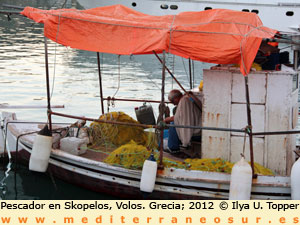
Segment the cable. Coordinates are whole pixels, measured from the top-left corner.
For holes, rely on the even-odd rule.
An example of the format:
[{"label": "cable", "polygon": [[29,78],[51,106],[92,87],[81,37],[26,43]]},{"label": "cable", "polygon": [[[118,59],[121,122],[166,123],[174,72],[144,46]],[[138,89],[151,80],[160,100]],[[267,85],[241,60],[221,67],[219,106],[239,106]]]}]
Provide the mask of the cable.
[{"label": "cable", "polygon": [[120,55],[118,55],[118,85],[117,89],[112,98],[114,98],[117,93],[118,93],[120,86]]},{"label": "cable", "polygon": [[52,88],[50,98],[51,100],[53,95],[55,83],[56,67],[56,58],[57,52],[56,54],[57,47],[57,43],[59,31],[60,25],[61,16],[61,12],[60,11],[58,25],[57,29],[56,38],[55,45],[54,60],[54,67],[53,71],[54,69],[53,75]]},{"label": "cable", "polygon": [[182,56],[181,59],[184,67],[185,73],[187,77],[187,82],[189,79],[189,78],[185,65],[183,58]]}]

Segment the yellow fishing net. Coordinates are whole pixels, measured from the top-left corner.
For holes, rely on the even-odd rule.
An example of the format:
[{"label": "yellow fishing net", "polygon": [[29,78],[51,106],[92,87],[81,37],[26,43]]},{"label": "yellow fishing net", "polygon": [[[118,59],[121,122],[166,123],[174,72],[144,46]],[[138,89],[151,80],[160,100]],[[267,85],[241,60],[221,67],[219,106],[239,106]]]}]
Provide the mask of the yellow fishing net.
[{"label": "yellow fishing net", "polygon": [[[145,132],[142,127],[120,125],[95,122],[91,124],[92,132],[92,148],[96,148],[104,145],[121,146],[113,151],[105,160],[106,163],[121,166],[130,169],[142,169],[144,161],[150,156],[151,152],[149,149],[157,148],[156,136],[154,132]],[[168,167],[181,168],[191,170],[195,170],[231,173],[231,170],[234,164],[220,158],[206,159],[187,159],[182,162],[163,157],[163,166]],[[116,121],[136,124],[140,123],[138,122],[123,112],[111,112],[100,116],[99,120]],[[256,163],[254,165],[255,173],[263,175],[273,175],[272,171]],[[157,160],[159,157],[159,153],[156,149],[154,156]]]},{"label": "yellow fishing net", "polygon": [[220,172],[231,173],[231,169],[232,169],[233,165],[232,163],[224,160],[220,158],[215,158],[209,159],[211,158],[208,158],[204,159],[186,159],[185,162],[190,164],[191,165],[190,169],[193,170],[209,171],[216,172]]},{"label": "yellow fishing net", "polygon": [[[121,146],[112,152],[112,153],[103,161],[112,165],[116,165],[124,167],[130,169],[142,169],[144,161],[150,157],[151,151],[146,148],[145,146],[139,145],[133,141],[130,141],[130,142],[126,144]],[[167,167],[186,168],[185,163],[174,161],[165,157],[163,161],[164,166]],[[159,158],[159,154],[157,150],[155,153],[154,151],[154,156],[157,160]]]},{"label": "yellow fishing net", "polygon": [[[216,172],[220,172],[231,173],[232,168],[234,164],[228,161],[226,161],[220,158],[207,158],[205,159],[186,159],[185,162],[191,165],[190,169],[193,170],[198,170]],[[261,165],[257,163],[254,163],[254,171],[256,174],[265,175],[274,175],[274,174],[270,169],[266,168]]]},{"label": "yellow fishing net", "polygon": [[[254,170],[256,174],[265,175],[275,175],[272,170],[269,169],[264,167],[263,166],[259,164],[254,162]],[[250,165],[250,162],[249,163]]]},{"label": "yellow fishing net", "polygon": [[[131,141],[126,144],[121,146],[110,154],[105,160],[104,162],[114,165],[121,166],[130,169],[142,169],[144,161],[150,157],[151,151],[147,150],[147,148],[134,142],[135,141]],[[168,167],[180,168],[190,170],[196,170],[216,172],[220,172],[231,173],[232,168],[234,164],[230,162],[224,160],[220,158],[204,159],[187,159],[182,162],[174,160],[164,157],[163,162],[164,167]],[[262,166],[255,162],[255,173],[262,175],[274,175],[272,171]],[[154,157],[158,160],[159,156],[159,152],[156,150],[154,153]]]},{"label": "yellow fishing net", "polygon": [[[150,148],[155,147],[156,145],[155,135],[151,133],[145,132],[142,127],[133,126],[129,126],[114,124],[102,123],[94,122],[91,124],[92,136],[92,146],[90,147],[97,149],[97,147],[105,145],[107,146],[109,145],[118,146],[123,145],[127,143],[132,140],[136,143],[146,146]],[[124,122],[126,123],[139,124],[139,122],[135,120],[128,115],[122,112],[111,112],[100,116],[99,120],[113,121]]]}]

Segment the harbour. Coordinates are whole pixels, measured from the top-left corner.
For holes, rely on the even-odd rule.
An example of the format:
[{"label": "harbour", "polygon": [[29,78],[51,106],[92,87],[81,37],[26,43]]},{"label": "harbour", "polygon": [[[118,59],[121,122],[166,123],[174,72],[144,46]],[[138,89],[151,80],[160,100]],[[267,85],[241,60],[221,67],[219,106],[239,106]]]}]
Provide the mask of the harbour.
[{"label": "harbour", "polygon": [[[295,137],[298,113],[298,71],[270,69],[266,72],[251,69],[252,61],[260,45],[261,39],[268,40],[276,35],[276,31],[263,26],[256,14],[220,9],[178,14],[177,18],[170,16],[161,17],[156,25],[157,18],[141,14],[132,10],[130,18],[126,16],[130,9],[120,5],[106,7],[87,10],[85,22],[94,24],[96,29],[103,36],[95,36],[97,42],[93,41],[94,36],[80,29],[72,35],[75,30],[74,26],[68,30],[69,21],[65,30],[60,31],[60,18],[81,24],[76,10],[56,10],[48,11],[26,7],[22,14],[38,22],[44,22],[45,14],[58,20],[58,27],[45,23],[45,55],[47,96],[33,100],[47,100],[48,124],[36,135],[45,123],[36,121],[24,122],[13,113],[3,113],[4,152],[9,148],[8,155],[13,154],[16,162],[23,161],[29,163],[29,170],[45,172],[48,166],[49,175],[92,190],[114,195],[123,198],[196,199],[200,198],[219,199],[236,198],[231,195],[238,186],[232,186],[235,174],[245,199],[289,199],[293,192],[297,179],[293,178],[290,185],[289,176],[295,177],[294,168],[296,141]],[[60,85],[58,72],[59,62],[66,58],[59,59],[57,43],[83,50],[119,54],[114,57],[97,53],[97,59],[100,90],[100,96],[93,94],[94,100],[98,100],[103,116],[93,115],[94,111],[88,108],[90,97],[85,96],[83,108],[73,90],[86,92],[86,86],[72,86],[75,82],[68,83],[60,89],[56,84]],[[177,85],[186,93],[179,105],[190,98],[201,113],[202,125],[178,124],[179,111],[175,115],[175,124],[165,124],[160,121],[157,125],[135,122],[126,113],[132,116],[132,109],[140,109],[132,104],[121,103],[140,97],[146,102],[159,103],[151,99],[161,99],[160,117],[164,114],[165,90],[173,89]],[[160,144],[164,142],[163,129],[170,128],[201,130],[201,143],[181,139],[183,133],[178,133],[185,149],[179,150],[191,158],[182,159],[172,151],[164,153],[166,148],[161,144],[155,148],[156,139],[152,130],[143,131],[141,128],[155,129],[160,132],[158,140]],[[183,57],[218,64],[205,70],[203,63],[198,64],[203,73],[197,71],[197,67],[189,61],[189,77],[186,71]],[[151,64],[150,56],[156,56],[160,64],[153,63],[150,77],[138,63],[145,57],[147,64]],[[189,42],[191,37],[199,39],[207,34],[220,38],[222,34],[229,45],[225,46],[221,42],[205,39],[200,42]],[[62,105],[55,97],[57,92],[64,97],[69,93],[74,98],[74,109],[70,101],[63,99],[64,107],[51,107],[50,102]],[[137,41],[136,46],[122,34],[130,26]],[[165,50],[181,57],[184,69],[175,70],[176,56],[166,55]],[[204,88],[194,88],[198,82],[191,75],[196,73],[201,80],[203,76]],[[131,159],[133,152],[138,157],[142,156],[143,170],[139,170],[142,166]],[[114,12],[115,17],[121,17],[121,25],[110,22],[113,17],[110,12]],[[54,45],[54,63],[49,63],[48,55],[51,50]],[[190,80],[181,81],[172,74],[183,74]],[[238,166],[247,167],[244,171],[247,175],[239,177]],[[114,134],[107,129],[115,129],[118,125],[126,127],[122,135],[120,127]],[[138,39],[145,26],[150,36],[144,35],[144,39]],[[102,29],[103,26],[119,27],[110,34],[110,29]],[[102,86],[110,93],[108,98],[103,97]],[[192,20],[198,17],[205,21],[195,25]],[[70,124],[63,117],[71,119],[80,119],[76,123]],[[205,168],[203,159],[215,166],[213,170],[209,166]],[[113,81],[112,77],[105,74],[116,72],[117,81]],[[170,82],[164,80],[166,70],[171,76]],[[112,42],[102,37],[113,33]],[[112,112],[117,104],[123,112]],[[279,102],[278,83],[287,84],[281,87]],[[99,13],[102,17],[90,17],[90,13]],[[285,135],[280,138],[272,138],[267,135]],[[64,74],[73,74],[74,70],[64,70]],[[181,84],[186,85],[193,92],[187,92]],[[89,128],[83,128],[87,121],[92,122]],[[175,100],[168,95],[169,101],[176,105]],[[220,26],[224,32],[216,32],[215,29]],[[48,48],[47,37],[53,40]],[[257,95],[250,91],[254,88],[259,91]],[[229,161],[236,162],[241,157],[240,161],[233,166]],[[139,23],[132,25],[132,17]],[[271,156],[275,148],[278,156]],[[239,69],[235,68],[233,63],[239,63]],[[127,126],[137,128],[125,131]],[[137,97],[131,93],[144,93]],[[49,70],[54,70],[51,80]],[[125,132],[136,137],[126,137]],[[89,80],[82,77],[80,83]],[[298,61],[294,60],[294,67],[297,67]],[[239,88],[244,82],[245,90]],[[251,123],[251,108],[254,116]],[[108,147],[108,142],[117,149]],[[142,192],[136,193],[139,185]],[[232,33],[239,33],[236,39]],[[140,57],[134,54],[147,54]],[[116,100],[117,94],[123,97]],[[168,41],[155,41],[160,35],[160,40]],[[90,80],[96,81],[97,75]],[[136,67],[142,69],[136,73]],[[104,59],[109,57],[109,64]],[[240,111],[245,116],[239,117]],[[85,68],[81,63],[79,69]],[[152,71],[155,66],[160,69]],[[167,68],[173,66],[172,72]],[[155,82],[159,84],[162,79],[161,88]],[[242,98],[244,90],[247,95]],[[147,162],[150,169],[147,173]],[[98,87],[94,86],[94,94]],[[279,119],[281,123],[273,123]],[[232,22],[236,27],[229,26]],[[138,76],[132,79],[132,74]],[[51,118],[61,118],[55,121]],[[252,39],[244,38],[249,35]],[[246,134],[249,139],[246,143]],[[115,121],[122,118],[126,120]]]},{"label": "harbour", "polygon": [[[44,58],[43,30],[42,25],[34,24],[27,19],[19,16],[14,16],[10,22],[5,15],[0,15],[1,26],[0,59],[1,64],[0,74],[1,78],[0,85],[1,89],[0,104],[7,103],[14,106],[23,105],[37,106],[41,104],[46,105]],[[51,76],[55,74],[60,81],[55,84],[55,89],[53,96],[53,104],[65,105],[61,112],[68,113],[75,112],[75,114],[96,117],[100,116],[100,103],[98,87],[97,56],[90,52],[75,50],[49,43]],[[16,177],[12,169],[7,179],[7,187],[5,187],[3,199],[116,199],[112,196],[99,194],[53,178],[48,174],[30,172],[25,166],[19,164]],[[141,98],[150,99],[160,99],[159,91],[161,71],[159,67],[159,62],[152,56],[135,56],[131,57],[121,56],[122,76],[120,93],[129,98],[136,97],[128,90],[132,90],[132,81],[138,81],[147,78],[147,84],[139,82],[134,88]],[[109,70],[118,71],[118,56],[104,55],[104,61],[104,80],[109,84],[110,90],[106,95],[114,96],[118,87],[118,73]],[[45,121],[47,117],[46,108],[35,109],[18,109],[21,113],[17,115],[20,120],[30,120],[34,117],[36,121]],[[185,84],[189,84],[187,73],[189,63],[180,59],[176,57],[174,67],[179,75],[178,79]],[[45,8],[51,8],[56,1],[26,1],[27,5]],[[126,102],[118,102],[116,106],[134,117],[134,107],[129,107]],[[24,1],[7,1],[1,0],[0,4],[6,4],[24,6]],[[201,73],[203,67],[209,67],[203,63],[195,62],[195,73]],[[6,160],[1,167],[2,173],[0,178],[2,179],[6,170]],[[170,78],[167,78],[167,85],[176,87]],[[199,84],[201,77],[196,76],[195,85]],[[56,117],[53,122],[62,122],[61,117]],[[158,114],[158,104],[154,104],[153,108]],[[5,111],[14,111],[14,109],[5,109]],[[54,93],[63,93],[63,94],[58,96]],[[169,61],[174,61],[172,56]],[[85,79],[85,85],[81,84]],[[54,64],[56,64],[54,73]]]}]

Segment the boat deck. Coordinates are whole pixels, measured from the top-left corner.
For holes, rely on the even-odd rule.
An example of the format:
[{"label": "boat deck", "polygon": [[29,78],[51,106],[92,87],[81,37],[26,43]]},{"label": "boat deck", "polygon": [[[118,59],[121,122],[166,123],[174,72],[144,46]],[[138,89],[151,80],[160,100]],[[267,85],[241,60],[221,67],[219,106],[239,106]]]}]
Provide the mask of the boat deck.
[{"label": "boat deck", "polygon": [[[110,148],[102,147],[98,150],[96,150],[88,149],[85,154],[80,155],[80,156],[88,159],[97,161],[102,162],[107,158],[109,154],[115,150],[114,148]],[[165,152],[164,153],[164,157],[167,157],[172,160],[183,162],[184,160],[183,158],[177,157],[169,153]]]},{"label": "boat deck", "polygon": [[[45,125],[46,124],[34,124],[22,123],[22,121],[16,121],[8,124],[8,131],[12,133],[14,137],[19,137],[20,135],[20,141],[28,146],[32,146],[36,135],[36,133],[31,133],[33,132],[37,132],[42,129]],[[79,155],[81,157],[92,160],[100,162],[102,162],[108,157],[110,153],[114,151],[117,148],[103,146],[101,147],[96,148],[98,149],[93,149],[88,147],[87,151],[83,154]],[[58,132],[53,134],[53,137],[54,149],[60,150],[57,144],[62,134]],[[184,159],[171,154],[166,152],[164,152],[164,157],[168,157],[169,159],[183,162],[185,160]],[[66,127],[65,125],[60,125],[57,124],[53,125],[53,130]]]}]

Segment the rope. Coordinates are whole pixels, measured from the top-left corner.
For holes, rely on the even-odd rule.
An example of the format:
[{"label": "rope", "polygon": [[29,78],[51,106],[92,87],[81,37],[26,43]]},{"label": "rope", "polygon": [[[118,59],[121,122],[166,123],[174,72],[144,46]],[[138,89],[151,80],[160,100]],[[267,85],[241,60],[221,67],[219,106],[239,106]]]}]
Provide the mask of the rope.
[{"label": "rope", "polygon": [[[147,149],[150,149],[150,146],[153,146],[154,141],[155,143],[156,138],[155,133],[152,132],[154,129],[152,125],[151,128],[149,130],[148,134],[147,147],[146,145]],[[153,152],[153,149],[152,150]]]},{"label": "rope", "polygon": [[[181,57],[181,58],[183,65],[185,73],[187,77],[187,81],[189,81],[189,77],[186,69],[183,57]],[[173,79],[172,78],[172,80],[173,80]]]},{"label": "rope", "polygon": [[[120,72],[121,74],[120,69],[120,55],[118,55],[118,85],[117,89],[112,98],[114,98],[118,92],[120,87]],[[114,102],[112,105],[114,106]]]},{"label": "rope", "polygon": [[[120,24],[112,23],[102,22],[90,20],[75,18],[74,17],[62,16],[64,18],[68,19],[81,21],[95,23],[100,24],[117,26],[124,27],[131,27],[145,29],[165,30],[166,30],[166,28],[158,27],[151,27],[139,26]],[[216,21],[212,22],[208,22],[200,23],[185,25],[186,27],[191,26],[197,26],[215,23],[231,24],[236,25],[249,26],[254,28],[258,28],[254,26],[255,25],[244,23],[229,22],[223,21]],[[203,33],[212,33],[221,34],[234,35],[241,36],[241,34],[237,33],[232,33],[216,32],[212,32],[194,31],[180,30],[176,30],[176,32],[184,32]],[[57,16],[57,14],[46,12],[34,12],[33,10],[32,14],[44,14],[53,16]],[[172,28],[172,26],[175,20],[176,15],[174,15],[174,16],[171,27],[167,30],[173,31]],[[82,14],[86,14],[85,13],[78,10],[76,11],[73,12],[75,13]],[[64,12],[64,10],[59,10],[60,12]],[[70,11],[65,11],[68,12]],[[263,31],[266,32],[268,31]]]},{"label": "rope", "polygon": [[[172,71],[171,71],[174,75],[175,67],[175,55],[173,55],[173,64]],[[171,79],[171,86],[172,88],[170,89],[173,89],[174,81],[175,80]]]},{"label": "rope", "polygon": [[[5,182],[8,177],[9,177],[9,173],[11,170],[12,163],[12,159],[13,158],[9,157],[9,161],[6,167],[6,172],[5,170],[4,176],[0,182],[0,200],[3,200],[7,192],[7,186]],[[6,146],[6,143],[5,144]]]},{"label": "rope", "polygon": [[[150,74],[145,76],[156,86],[158,90],[162,90],[161,89],[155,81],[154,82],[150,76]],[[152,75],[152,72],[151,73]],[[173,80],[173,79],[172,78],[172,80]]]},{"label": "rope", "polygon": [[64,8],[68,0],[65,0],[62,6],[60,7],[63,8]]},{"label": "rope", "polygon": [[170,52],[172,37],[172,33],[173,29],[172,28],[176,18],[176,15],[174,15],[173,18],[172,23],[171,23],[169,31],[170,31],[170,32],[169,47],[168,52]]},{"label": "rope", "polygon": [[7,150],[7,153],[9,161],[6,167],[6,172],[5,170],[4,176],[0,182],[0,186],[1,194],[0,200],[2,200],[4,198],[7,191],[7,187],[5,181],[9,176],[9,172],[10,172],[12,168],[11,169],[12,163],[12,158],[11,153],[9,148],[7,148],[7,143],[8,125],[8,124],[13,122],[9,121],[3,120],[3,126],[5,122],[6,122],[5,126],[2,127],[5,127],[4,147],[3,153],[4,151],[4,154]]},{"label": "rope", "polygon": [[54,91],[56,70],[56,58],[57,52],[56,54],[57,47],[57,43],[59,31],[61,19],[61,14],[60,12],[59,19],[57,27],[56,39],[55,44],[54,60],[53,79],[52,84],[52,88],[50,98],[51,100],[54,92]]},{"label": "rope", "polygon": [[[244,139],[243,148],[242,157],[245,157],[245,152],[246,138],[246,131],[244,135]],[[245,127],[245,131],[247,128],[248,127]]]}]

